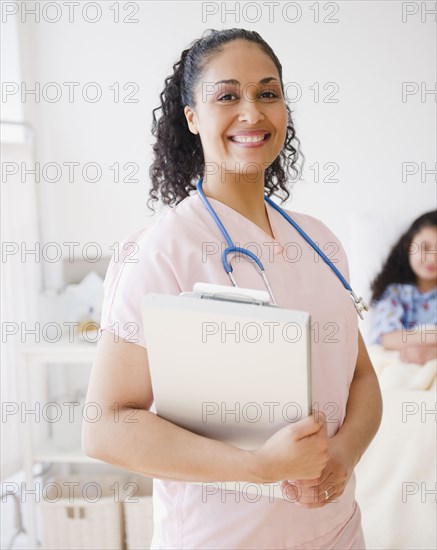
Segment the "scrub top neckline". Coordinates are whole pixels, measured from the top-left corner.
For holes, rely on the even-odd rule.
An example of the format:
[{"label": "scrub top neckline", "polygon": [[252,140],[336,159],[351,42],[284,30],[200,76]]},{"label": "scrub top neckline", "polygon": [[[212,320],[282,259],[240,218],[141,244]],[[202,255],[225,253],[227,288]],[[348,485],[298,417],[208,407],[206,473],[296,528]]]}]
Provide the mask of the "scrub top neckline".
[{"label": "scrub top neckline", "polygon": [[[271,242],[281,244],[277,237],[278,235],[278,230],[274,219],[274,208],[264,200],[265,207],[271,229],[273,233],[273,237],[267,233],[259,226],[251,220],[231,207],[220,201],[211,197],[207,197],[208,200],[213,208],[220,217],[224,216],[229,218],[238,219],[242,226],[248,228],[253,232],[257,232],[261,234]],[[201,199],[198,193],[196,193],[197,200],[201,202],[202,206],[206,208]]]},{"label": "scrub top neckline", "polygon": [[433,288],[425,291],[421,291],[418,287],[415,287],[420,296],[424,296],[428,294],[435,293],[437,290],[437,286],[436,286]]},{"label": "scrub top neckline", "polygon": [[433,288],[426,291],[422,291],[413,283],[398,283],[403,285],[412,287],[413,291],[421,297],[426,296],[424,295],[435,293],[437,290],[437,286],[436,286]]}]

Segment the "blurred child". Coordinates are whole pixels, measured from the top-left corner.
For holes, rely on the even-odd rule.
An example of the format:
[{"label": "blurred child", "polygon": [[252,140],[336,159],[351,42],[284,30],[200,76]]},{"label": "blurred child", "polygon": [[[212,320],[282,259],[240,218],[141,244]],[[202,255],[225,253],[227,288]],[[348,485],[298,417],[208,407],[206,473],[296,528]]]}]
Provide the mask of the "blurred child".
[{"label": "blurred child", "polygon": [[423,364],[430,359],[436,357],[437,295],[437,209],[424,214],[415,220],[410,227],[399,239],[392,249],[381,271],[371,283],[371,304],[374,308],[373,313],[372,344],[379,344],[390,350],[399,350],[401,361]]}]

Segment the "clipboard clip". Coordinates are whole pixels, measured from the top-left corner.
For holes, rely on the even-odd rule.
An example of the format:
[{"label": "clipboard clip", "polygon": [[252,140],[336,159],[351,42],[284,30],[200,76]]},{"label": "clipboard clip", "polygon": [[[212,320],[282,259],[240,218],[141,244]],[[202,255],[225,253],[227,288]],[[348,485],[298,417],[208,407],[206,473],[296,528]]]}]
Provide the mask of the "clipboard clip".
[{"label": "clipboard clip", "polygon": [[182,292],[179,296],[191,296],[195,295],[202,299],[210,299],[243,303],[265,306],[279,307],[270,303],[270,297],[267,291],[222,285],[200,282],[193,284],[193,293]]}]

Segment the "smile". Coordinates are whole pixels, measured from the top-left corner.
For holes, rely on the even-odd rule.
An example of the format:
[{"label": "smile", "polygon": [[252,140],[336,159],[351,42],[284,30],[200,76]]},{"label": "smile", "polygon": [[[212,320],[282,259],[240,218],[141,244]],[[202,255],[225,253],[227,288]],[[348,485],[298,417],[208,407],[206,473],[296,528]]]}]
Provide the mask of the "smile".
[{"label": "smile", "polygon": [[268,134],[253,136],[237,136],[229,137],[228,140],[235,144],[239,146],[248,147],[257,147],[261,146],[269,140],[272,134],[266,133]]}]

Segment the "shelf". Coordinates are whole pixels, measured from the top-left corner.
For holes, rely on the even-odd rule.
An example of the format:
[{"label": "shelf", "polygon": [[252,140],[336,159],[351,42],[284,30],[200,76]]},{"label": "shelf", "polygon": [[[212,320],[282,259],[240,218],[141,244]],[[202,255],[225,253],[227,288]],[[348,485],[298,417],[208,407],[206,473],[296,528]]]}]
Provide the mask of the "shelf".
[{"label": "shelf", "polygon": [[[33,403],[32,394],[39,393],[33,398],[37,400],[49,399],[50,386],[46,368],[44,369],[43,380],[39,380],[40,372],[35,367],[54,365],[60,367],[79,364],[91,367],[95,359],[98,346],[96,342],[89,342],[76,339],[72,342],[67,338],[63,338],[56,342],[49,342],[45,341],[21,343],[18,347],[18,380],[20,401],[24,404]],[[78,447],[68,450],[62,450],[56,447],[52,438],[46,436],[35,445],[33,438],[35,428],[28,422],[22,422],[20,428],[23,450],[23,464],[26,482],[31,485],[35,481],[33,467],[35,463],[53,463],[65,465],[71,464],[94,465],[103,465],[103,461],[86,456],[80,448],[80,438],[71,439]],[[27,528],[30,542],[32,548],[37,548],[36,502],[31,499],[26,500],[28,524]],[[80,373],[75,372],[79,377],[87,375],[81,367]],[[57,378],[62,372],[62,368],[56,369]],[[62,433],[65,437],[60,439],[67,439],[68,433]],[[68,440],[63,444],[68,445]],[[62,443],[58,439],[58,444]]]},{"label": "shelf", "polygon": [[54,343],[46,342],[47,341],[41,342],[23,343],[19,346],[21,351],[27,353],[37,353],[50,351],[54,351],[58,352],[62,350],[69,351],[76,350],[80,353],[94,350],[97,346],[97,342],[90,342],[78,339],[71,341],[67,338],[62,338]]},{"label": "shelf", "polygon": [[101,461],[87,456],[79,448],[70,450],[58,450],[51,439],[45,439],[35,449],[33,457],[34,462],[72,463],[82,463],[86,464],[91,463],[101,463]]},{"label": "shelf", "polygon": [[52,362],[65,362],[74,363],[75,361],[82,362],[92,361],[96,355],[97,347],[97,343],[78,341],[71,342],[67,339],[62,339],[57,342],[51,343],[43,342],[37,343],[21,344],[18,351],[24,356],[30,357],[34,360]]}]

